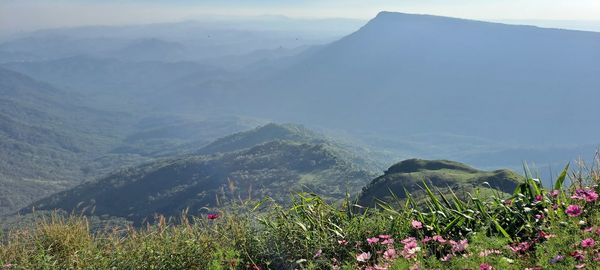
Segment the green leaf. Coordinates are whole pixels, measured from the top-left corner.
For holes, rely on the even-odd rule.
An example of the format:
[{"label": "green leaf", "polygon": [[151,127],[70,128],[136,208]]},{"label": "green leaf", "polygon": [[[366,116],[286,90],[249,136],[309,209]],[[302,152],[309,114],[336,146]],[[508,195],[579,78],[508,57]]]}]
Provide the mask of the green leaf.
[{"label": "green leaf", "polygon": [[561,190],[563,185],[564,181],[566,178],[570,164],[571,163],[567,163],[567,164],[557,179],[557,180],[554,186],[554,190]]}]

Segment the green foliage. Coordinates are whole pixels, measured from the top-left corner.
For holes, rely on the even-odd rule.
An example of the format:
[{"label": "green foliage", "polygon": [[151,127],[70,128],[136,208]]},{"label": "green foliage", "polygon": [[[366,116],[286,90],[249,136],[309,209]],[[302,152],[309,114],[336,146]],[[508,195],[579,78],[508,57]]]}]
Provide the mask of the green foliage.
[{"label": "green foliage", "polygon": [[[81,217],[63,218],[57,215],[40,221],[33,227],[10,232],[0,247],[0,264],[8,269],[406,269],[418,266],[422,269],[476,269],[489,265],[496,269],[570,269],[576,267],[599,268],[600,242],[599,174],[595,171],[578,180],[570,188],[557,191],[544,189],[539,180],[530,178],[515,189],[513,195],[497,194],[504,197],[480,197],[476,192],[467,199],[462,199],[452,193],[448,196],[421,182],[427,196],[424,200],[425,208],[417,208],[411,196],[401,205],[382,204],[380,208],[364,208],[351,201],[349,196],[340,204],[332,204],[313,194],[301,193],[293,197],[289,205],[283,206],[268,198],[255,205],[246,203],[230,210],[188,220],[186,212],[176,224],[162,217],[154,224],[140,230],[129,227],[91,234],[88,218]],[[581,212],[571,212],[573,205],[579,205]]]}]

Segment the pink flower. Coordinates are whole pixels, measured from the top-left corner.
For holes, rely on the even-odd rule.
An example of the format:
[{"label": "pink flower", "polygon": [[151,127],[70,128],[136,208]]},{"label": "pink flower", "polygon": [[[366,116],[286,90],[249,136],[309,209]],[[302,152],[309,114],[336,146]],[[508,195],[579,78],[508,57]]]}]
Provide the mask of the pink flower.
[{"label": "pink flower", "polygon": [[535,198],[536,203],[537,202],[541,202],[543,200],[543,196],[541,195],[536,195]]},{"label": "pink flower", "polygon": [[440,259],[442,262],[446,262],[450,261],[453,257],[453,255],[452,254],[448,254],[446,255]]},{"label": "pink flower", "polygon": [[584,249],[585,248],[591,247],[595,245],[595,240],[591,238],[588,238],[581,241],[581,245]]},{"label": "pink flower", "polygon": [[576,217],[582,214],[582,209],[577,205],[569,205],[565,211],[566,214],[572,217]]},{"label": "pink flower", "polygon": [[397,253],[395,249],[391,248],[390,248],[384,252],[383,257],[387,260],[393,260],[397,257]]},{"label": "pink flower", "polygon": [[530,249],[531,246],[529,242],[520,242],[522,243],[517,243],[519,244],[509,246],[509,247],[512,251],[516,253],[519,252],[524,252]]},{"label": "pink flower", "polygon": [[420,270],[421,268],[419,264],[414,264],[416,265],[412,265],[409,269],[410,270]]},{"label": "pink flower", "polygon": [[381,242],[381,244],[386,245],[390,245],[394,243],[394,239],[390,238],[391,239],[386,239]]},{"label": "pink flower", "polygon": [[538,220],[541,220],[545,218],[545,215],[542,213],[538,214],[537,213],[534,217]]},{"label": "pink flower", "polygon": [[587,192],[586,197],[586,202],[593,202],[597,200],[599,196],[598,195],[595,191],[591,190]]},{"label": "pink flower", "polygon": [[210,213],[212,214],[207,214],[207,218],[210,220],[213,220],[218,218],[219,216],[219,215],[215,213]]},{"label": "pink flower", "polygon": [[387,270],[389,269],[389,265],[385,264],[383,265],[374,265],[373,268],[375,270]]},{"label": "pink flower", "polygon": [[392,238],[391,235],[387,235],[384,234],[380,235],[379,234],[378,238],[383,239],[390,239]]},{"label": "pink flower", "polygon": [[443,243],[447,242],[446,241],[443,237],[438,235],[434,235],[432,238],[432,240],[436,241],[443,244]]},{"label": "pink flower", "polygon": [[358,255],[357,254],[356,260],[359,262],[364,262],[368,261],[371,257],[371,253],[369,252],[364,252],[362,253]]},{"label": "pink flower", "polygon": [[584,251],[578,250],[571,252],[570,255],[575,258],[575,259],[579,261],[584,260],[585,260],[585,256],[583,252]]},{"label": "pink flower", "polygon": [[452,246],[452,252],[463,252],[468,246],[468,240],[464,239],[465,240],[461,240],[458,242],[451,240],[449,241]]},{"label": "pink flower", "polygon": [[408,243],[412,242],[416,242],[416,238],[412,237],[408,237],[408,238],[402,240],[401,243],[406,245]]},{"label": "pink flower", "polygon": [[550,196],[554,198],[558,197],[558,196],[560,193],[560,191],[558,190],[553,190],[550,192]]},{"label": "pink flower", "polygon": [[593,202],[597,200],[598,198],[598,194],[592,189],[577,189],[573,195],[570,197],[573,199],[581,200],[585,200],[587,202]]},{"label": "pink flower", "polygon": [[482,270],[491,270],[493,269],[491,265],[486,263],[481,263],[479,269]]},{"label": "pink flower", "polygon": [[581,269],[585,268],[586,264],[584,263],[580,264],[575,265],[576,270],[577,269]]},{"label": "pink flower", "polygon": [[322,249],[320,249],[314,254],[313,259],[319,258],[322,254]]},{"label": "pink flower", "polygon": [[338,240],[338,244],[343,245],[341,246],[346,246],[348,243],[348,241],[344,239],[340,240]]},{"label": "pink flower", "polygon": [[421,229],[423,228],[423,224],[420,221],[414,220],[411,223],[412,227],[415,229]]},{"label": "pink flower", "polygon": [[493,254],[501,254],[503,253],[499,250],[493,249],[489,250],[485,250],[480,252],[479,255],[481,257],[486,257]]},{"label": "pink flower", "polygon": [[367,241],[369,244],[374,244],[379,242],[379,238],[375,237],[371,237],[373,238],[368,238]]},{"label": "pink flower", "polygon": [[560,255],[556,255],[553,259],[551,259],[550,263],[552,264],[556,264],[556,263],[564,261],[565,257],[564,259],[564,256]]}]

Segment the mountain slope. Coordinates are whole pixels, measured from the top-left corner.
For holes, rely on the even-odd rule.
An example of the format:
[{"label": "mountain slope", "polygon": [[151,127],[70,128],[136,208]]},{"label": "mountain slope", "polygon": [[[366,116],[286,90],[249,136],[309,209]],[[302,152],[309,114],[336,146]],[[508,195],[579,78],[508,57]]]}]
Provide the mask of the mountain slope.
[{"label": "mountain slope", "polygon": [[376,178],[363,189],[359,199],[359,204],[364,205],[374,205],[380,200],[390,202],[394,202],[393,194],[402,199],[407,197],[405,190],[417,198],[424,195],[423,184],[424,180],[432,189],[437,188],[446,193],[450,189],[460,196],[469,192],[473,192],[478,189],[481,192],[494,192],[494,190],[506,193],[512,193],[520,181],[522,177],[509,170],[481,171],[458,162],[443,160],[429,160],[409,159],[396,164],[390,167],[383,175]]},{"label": "mountain slope", "polygon": [[35,203],[35,208],[40,210],[60,208],[70,211],[74,210],[101,215],[120,216],[138,222],[151,217],[156,213],[168,215],[177,215],[186,208],[190,208],[190,214],[197,214],[204,207],[216,207],[223,203],[240,198],[261,199],[265,196],[269,196],[280,202],[286,201],[291,192],[312,191],[331,199],[342,198],[346,191],[355,192],[374,175],[357,167],[328,149],[328,145],[303,143],[288,141],[272,141],[243,150],[208,156],[198,155],[155,162],[142,166],[123,170],[98,181],[84,184]]},{"label": "mountain slope", "polygon": [[[401,135],[441,132],[481,137],[510,143],[546,145],[555,143],[566,144],[573,142],[596,143],[597,126],[589,125],[600,112],[600,108],[593,103],[600,98],[600,93],[595,90],[600,83],[600,47],[600,33],[552,29],[491,23],[432,16],[383,12],[358,31],[307,55],[295,65],[272,76],[270,80],[259,87],[264,90],[263,95],[252,93],[259,107],[250,106],[249,111],[261,112],[298,123],[314,123],[326,126]],[[583,131],[575,134],[571,130]]]},{"label": "mountain slope", "polygon": [[81,166],[92,160],[97,155],[111,148],[121,133],[120,129],[121,121],[126,117],[106,112],[101,112],[79,106],[77,98],[51,86],[18,73],[0,68],[0,214],[22,207],[33,200],[74,185],[87,176]]}]

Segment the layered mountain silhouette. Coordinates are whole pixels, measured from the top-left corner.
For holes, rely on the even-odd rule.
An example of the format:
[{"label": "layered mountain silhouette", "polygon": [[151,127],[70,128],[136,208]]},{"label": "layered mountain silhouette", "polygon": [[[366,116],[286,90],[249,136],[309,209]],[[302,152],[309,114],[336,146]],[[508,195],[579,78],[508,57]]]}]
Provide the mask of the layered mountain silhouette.
[{"label": "layered mountain silhouette", "polygon": [[337,146],[319,137],[314,133],[298,126],[270,124],[251,131],[241,133],[220,139],[200,150],[201,153],[212,153],[205,155],[197,154],[165,159],[140,166],[124,169],[104,178],[84,184],[41,200],[32,206],[39,210],[62,209],[69,211],[80,211],[87,214],[123,217],[139,223],[153,217],[155,213],[176,216],[185,209],[190,208],[190,214],[197,214],[207,208],[221,207],[240,200],[261,199],[268,196],[282,203],[288,201],[291,194],[299,191],[313,192],[331,200],[343,198],[347,192],[356,194],[375,174],[367,168],[356,162]]}]

